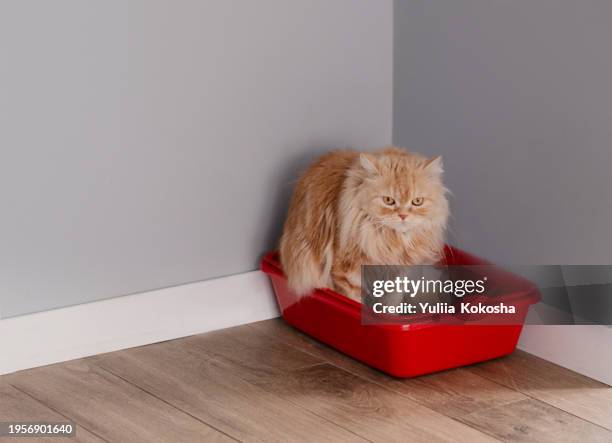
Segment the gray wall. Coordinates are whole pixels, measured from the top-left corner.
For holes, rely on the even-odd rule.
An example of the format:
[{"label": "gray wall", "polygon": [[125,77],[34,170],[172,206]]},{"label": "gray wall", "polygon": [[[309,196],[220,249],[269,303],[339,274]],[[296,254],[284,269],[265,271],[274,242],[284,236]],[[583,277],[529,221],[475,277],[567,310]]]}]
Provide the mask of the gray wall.
[{"label": "gray wall", "polygon": [[373,147],[391,142],[392,80],[392,1],[350,0],[241,0],[167,0],[57,1],[3,0],[0,4],[0,195],[3,208],[0,224],[0,316],[5,317],[256,269],[261,253],[275,245],[292,181],[309,159],[324,150],[338,146]]},{"label": "gray wall", "polygon": [[395,4],[394,142],[432,153],[442,153],[445,158],[448,185],[454,194],[452,211],[454,215],[452,239],[456,244],[495,260],[526,264],[612,264],[612,36],[612,1],[602,0],[397,0]]}]

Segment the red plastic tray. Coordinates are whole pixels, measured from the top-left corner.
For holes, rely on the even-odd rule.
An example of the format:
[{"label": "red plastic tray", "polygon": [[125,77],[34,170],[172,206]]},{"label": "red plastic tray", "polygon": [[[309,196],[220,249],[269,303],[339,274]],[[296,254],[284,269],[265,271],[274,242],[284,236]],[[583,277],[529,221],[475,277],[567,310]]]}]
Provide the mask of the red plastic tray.
[{"label": "red plastic tray", "polygon": [[[363,325],[361,321],[361,304],[329,289],[318,289],[301,299],[289,289],[276,252],[271,252],[263,258],[261,267],[270,277],[283,318],[291,325],[318,340],[366,364],[397,377],[412,377],[500,357],[512,353],[515,349],[529,306],[539,300],[539,293],[536,287],[520,277],[499,270],[507,282],[512,280],[512,291],[501,296],[510,299],[517,308],[516,320],[510,324],[471,324],[423,323],[372,325]],[[447,246],[445,252],[447,265],[491,265],[488,262],[451,246]]]}]

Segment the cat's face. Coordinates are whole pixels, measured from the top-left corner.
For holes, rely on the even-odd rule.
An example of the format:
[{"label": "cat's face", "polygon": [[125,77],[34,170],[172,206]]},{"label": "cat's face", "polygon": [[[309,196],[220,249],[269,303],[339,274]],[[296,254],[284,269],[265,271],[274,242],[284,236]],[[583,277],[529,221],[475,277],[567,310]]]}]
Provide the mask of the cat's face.
[{"label": "cat's face", "polygon": [[365,174],[360,191],[361,207],[368,215],[370,220],[377,226],[385,226],[404,233],[426,224],[444,226],[448,215],[448,205],[446,197],[446,190],[442,182],[442,163],[439,157],[429,160],[417,155],[395,150],[377,155],[361,154],[359,164]]}]

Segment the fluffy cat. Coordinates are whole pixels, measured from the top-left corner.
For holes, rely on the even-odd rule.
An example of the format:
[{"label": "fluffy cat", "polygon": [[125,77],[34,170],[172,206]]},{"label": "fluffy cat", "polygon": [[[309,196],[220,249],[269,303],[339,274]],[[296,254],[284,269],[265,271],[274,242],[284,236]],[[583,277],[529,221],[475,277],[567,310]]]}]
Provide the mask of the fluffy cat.
[{"label": "fluffy cat", "polygon": [[280,244],[280,259],[288,280],[289,287],[299,295],[304,295],[315,288],[330,287],[354,300],[360,301],[361,264],[391,265],[434,264],[441,259],[449,210],[446,195],[447,191],[442,182],[443,167],[440,157],[429,159],[396,147],[390,147],[371,153],[361,153],[350,150],[331,151],[313,163],[299,180],[294,191]]}]

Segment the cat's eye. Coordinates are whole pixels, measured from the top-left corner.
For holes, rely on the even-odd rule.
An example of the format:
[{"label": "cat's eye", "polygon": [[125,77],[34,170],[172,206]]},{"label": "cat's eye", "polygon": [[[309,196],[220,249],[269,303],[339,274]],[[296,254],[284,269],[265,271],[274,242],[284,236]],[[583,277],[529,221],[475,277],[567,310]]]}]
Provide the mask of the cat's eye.
[{"label": "cat's eye", "polygon": [[417,197],[413,199],[411,203],[415,206],[421,206],[423,203],[424,202],[424,198],[422,197]]},{"label": "cat's eye", "polygon": [[395,200],[391,197],[387,196],[383,196],[383,203],[386,205],[391,206],[395,204]]}]

